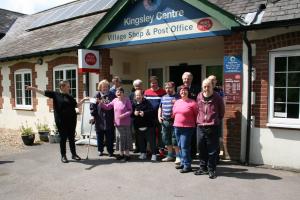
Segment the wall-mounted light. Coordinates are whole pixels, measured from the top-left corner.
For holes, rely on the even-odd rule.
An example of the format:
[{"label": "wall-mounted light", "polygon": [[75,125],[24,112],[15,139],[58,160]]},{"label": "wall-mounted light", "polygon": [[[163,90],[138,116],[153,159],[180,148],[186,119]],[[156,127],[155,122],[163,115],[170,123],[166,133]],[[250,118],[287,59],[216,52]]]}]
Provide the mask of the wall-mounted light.
[{"label": "wall-mounted light", "polygon": [[38,58],[36,62],[36,64],[42,65],[43,63],[43,59],[42,58]]}]

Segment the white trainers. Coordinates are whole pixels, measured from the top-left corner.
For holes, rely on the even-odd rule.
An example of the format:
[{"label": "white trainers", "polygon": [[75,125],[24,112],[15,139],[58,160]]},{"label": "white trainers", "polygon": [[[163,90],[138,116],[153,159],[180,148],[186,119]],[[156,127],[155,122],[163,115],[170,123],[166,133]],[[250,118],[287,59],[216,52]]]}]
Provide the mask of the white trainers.
[{"label": "white trainers", "polygon": [[179,157],[176,157],[176,159],[174,163],[177,165],[181,164],[179,163],[181,162]]},{"label": "white trainers", "polygon": [[151,161],[157,161],[157,157],[154,153],[151,158]]},{"label": "white trainers", "polygon": [[138,158],[142,160],[145,160],[146,158],[146,153],[141,153],[139,157]]},{"label": "white trainers", "polygon": [[168,156],[165,158],[161,160],[164,162],[168,162],[173,161],[173,158]]}]

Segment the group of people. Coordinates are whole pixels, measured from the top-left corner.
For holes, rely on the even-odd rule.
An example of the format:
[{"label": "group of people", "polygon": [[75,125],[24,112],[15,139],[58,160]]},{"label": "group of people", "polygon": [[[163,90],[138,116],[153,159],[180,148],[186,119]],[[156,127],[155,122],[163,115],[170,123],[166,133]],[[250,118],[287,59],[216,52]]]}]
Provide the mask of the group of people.
[{"label": "group of people", "polygon": [[[96,132],[99,156],[103,156],[104,146],[106,146],[109,157],[114,156],[114,142],[116,142],[116,150],[120,152],[115,159],[126,161],[130,160],[130,151],[133,150],[133,135],[135,142],[135,152],[139,152],[139,159],[144,160],[149,155],[152,161],[157,161],[157,155],[167,148],[167,154],[161,161],[175,161],[175,169],[180,169],[181,173],[192,172],[191,163],[198,150],[199,154],[199,169],[193,173],[199,175],[208,174],[210,179],[216,178],[216,169],[217,161],[220,149],[219,144],[219,140],[221,129],[221,124],[225,110],[221,91],[214,91],[216,80],[216,76],[210,76],[202,82],[202,89],[192,84],[193,76],[189,71],[182,74],[183,85],[177,87],[177,93],[174,82],[169,81],[164,84],[164,89],[159,87],[157,76],[151,76],[149,80],[150,84],[150,89],[143,90],[143,83],[140,79],[134,80],[132,93],[127,98],[121,85],[121,80],[117,76],[112,79],[113,85],[110,89],[110,83],[106,80],[102,80],[98,85],[98,91],[90,105],[91,118],[90,123],[94,123]],[[38,89],[34,87],[28,86],[27,90],[33,90],[54,100],[54,111],[55,121],[62,137],[60,145],[62,158],[62,162],[68,162],[66,155],[66,140],[68,137],[73,160],[80,160],[80,158],[76,153],[74,139],[75,135],[76,119],[75,107],[81,105],[85,98],[78,103],[69,95],[68,90],[70,87],[69,83],[63,81],[60,86],[60,92],[44,91]]]},{"label": "group of people", "polygon": [[150,84],[150,89],[143,90],[143,83],[139,78],[133,82],[133,90],[130,95],[126,97],[119,77],[114,77],[113,82],[114,86],[109,90],[110,83],[106,80],[102,80],[98,86],[98,92],[95,97],[96,101],[90,105],[91,115],[92,116],[91,123],[95,123],[99,156],[103,156],[104,138],[109,157],[113,156],[114,150],[113,145],[116,140],[116,150],[121,152],[115,159],[126,161],[130,160],[130,156],[129,152],[133,149],[133,135],[135,140],[135,152],[139,152],[139,159],[144,160],[149,154],[151,161],[156,161],[158,155],[166,148],[168,153],[161,161],[174,161],[178,170],[182,173],[192,172],[191,163],[198,150],[200,160],[199,169],[193,173],[196,175],[208,174],[210,178],[215,178],[217,161],[220,149],[219,146],[219,140],[221,129],[221,123],[225,112],[222,91],[218,90],[214,91],[216,80],[216,76],[210,76],[203,81],[202,88],[192,85],[193,75],[189,72],[185,72],[182,76],[183,84],[177,87],[177,93],[174,82],[169,81],[164,84],[164,89],[159,87],[157,76],[151,76],[149,80]]}]

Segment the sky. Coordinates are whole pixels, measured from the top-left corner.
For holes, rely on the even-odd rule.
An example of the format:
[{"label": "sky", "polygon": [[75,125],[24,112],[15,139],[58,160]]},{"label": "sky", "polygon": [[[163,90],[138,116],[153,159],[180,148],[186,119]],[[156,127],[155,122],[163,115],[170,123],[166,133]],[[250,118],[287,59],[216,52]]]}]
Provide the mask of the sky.
[{"label": "sky", "polygon": [[75,0],[0,0],[0,8],[13,11],[18,12],[25,14],[31,14],[44,10],[60,5],[73,1]]}]

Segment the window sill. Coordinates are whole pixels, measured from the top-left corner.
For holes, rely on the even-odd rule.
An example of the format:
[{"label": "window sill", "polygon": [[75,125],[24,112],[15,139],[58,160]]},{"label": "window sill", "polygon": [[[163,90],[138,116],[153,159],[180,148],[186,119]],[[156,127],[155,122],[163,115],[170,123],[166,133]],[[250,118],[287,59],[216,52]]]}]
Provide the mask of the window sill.
[{"label": "window sill", "polygon": [[267,123],[267,127],[272,128],[277,128],[292,129],[300,129],[300,125],[283,124],[273,123]]},{"label": "window sill", "polygon": [[14,110],[20,110],[29,111],[33,111],[33,108],[31,107],[15,107]]}]

